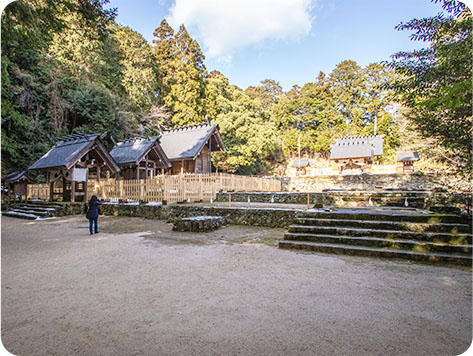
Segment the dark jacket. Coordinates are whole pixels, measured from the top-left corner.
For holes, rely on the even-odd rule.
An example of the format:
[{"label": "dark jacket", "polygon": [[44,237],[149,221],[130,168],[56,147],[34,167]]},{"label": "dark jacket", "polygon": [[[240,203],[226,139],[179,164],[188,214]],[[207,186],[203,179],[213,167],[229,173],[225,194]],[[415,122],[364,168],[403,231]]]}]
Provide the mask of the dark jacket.
[{"label": "dark jacket", "polygon": [[99,205],[103,204],[100,201],[96,200],[94,201],[90,200],[89,203],[89,210],[87,214],[87,218],[92,219],[98,218],[99,215],[98,210]]}]

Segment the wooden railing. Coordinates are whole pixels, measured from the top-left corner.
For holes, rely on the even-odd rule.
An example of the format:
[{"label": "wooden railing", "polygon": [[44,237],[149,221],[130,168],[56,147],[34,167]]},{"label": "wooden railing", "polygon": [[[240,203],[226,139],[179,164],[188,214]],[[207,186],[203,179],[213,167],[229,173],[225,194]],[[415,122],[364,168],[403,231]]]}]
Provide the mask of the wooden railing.
[{"label": "wooden railing", "polygon": [[[281,191],[281,182],[277,180],[268,178],[242,176],[220,173],[208,174],[168,175],[154,177],[149,179],[135,180],[105,179],[98,181],[87,181],[87,196],[94,194],[107,201],[153,201],[160,202],[164,200],[168,202],[183,202],[210,201],[216,198],[216,192],[220,190],[229,191],[272,191],[277,192]],[[29,184],[28,189],[28,198],[49,199],[49,184]]]},{"label": "wooden railing", "polygon": [[50,196],[50,185],[46,183],[44,184],[28,184],[27,187],[27,199],[34,199],[49,200]]}]

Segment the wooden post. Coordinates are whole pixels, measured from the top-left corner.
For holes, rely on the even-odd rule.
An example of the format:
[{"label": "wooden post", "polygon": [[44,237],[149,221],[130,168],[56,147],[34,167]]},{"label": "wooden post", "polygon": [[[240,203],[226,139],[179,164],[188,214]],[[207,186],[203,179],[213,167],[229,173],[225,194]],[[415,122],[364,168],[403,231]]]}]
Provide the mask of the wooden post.
[{"label": "wooden post", "polygon": [[[75,181],[71,181],[71,202],[75,202],[75,195],[76,187],[76,183]],[[86,190],[86,185],[85,188]]]},{"label": "wooden post", "polygon": [[100,170],[100,166],[98,164],[97,169],[97,181],[100,182],[100,174],[101,174]]},{"label": "wooden post", "polygon": [[89,173],[88,168],[86,174],[86,179],[84,183],[85,187],[84,188],[84,202],[87,202],[88,200],[88,177]]},{"label": "wooden post", "polygon": [[209,160],[208,165],[209,165],[208,169],[208,172],[211,173],[211,165],[212,167],[211,158],[211,148],[212,134],[209,139],[208,156],[208,162]]},{"label": "wooden post", "polygon": [[308,191],[307,193],[307,209],[311,208],[310,207],[310,196]]},{"label": "wooden post", "polygon": [[201,174],[199,176],[199,187],[200,193],[199,195],[200,201],[203,201],[203,178]]},{"label": "wooden post", "polygon": [[50,182],[50,200],[51,202],[55,199],[53,199],[54,195],[54,182]]},{"label": "wooden post", "polygon": [[231,194],[229,191],[229,207],[231,207]]}]

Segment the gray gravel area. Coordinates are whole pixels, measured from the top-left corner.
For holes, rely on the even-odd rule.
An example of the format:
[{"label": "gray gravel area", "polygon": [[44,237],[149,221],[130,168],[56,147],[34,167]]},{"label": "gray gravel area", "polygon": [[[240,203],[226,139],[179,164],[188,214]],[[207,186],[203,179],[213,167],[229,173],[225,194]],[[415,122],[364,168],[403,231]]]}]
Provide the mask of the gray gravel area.
[{"label": "gray gravel area", "polygon": [[360,257],[300,253],[277,249],[277,241],[283,237],[284,230],[245,226],[226,226],[209,233],[172,232],[172,223],[138,218],[100,217],[100,234],[88,235],[88,221],[81,216],[39,221],[30,221],[1,217],[2,343],[14,355],[430,355],[459,355],[468,348],[472,339],[472,305],[471,270]]}]

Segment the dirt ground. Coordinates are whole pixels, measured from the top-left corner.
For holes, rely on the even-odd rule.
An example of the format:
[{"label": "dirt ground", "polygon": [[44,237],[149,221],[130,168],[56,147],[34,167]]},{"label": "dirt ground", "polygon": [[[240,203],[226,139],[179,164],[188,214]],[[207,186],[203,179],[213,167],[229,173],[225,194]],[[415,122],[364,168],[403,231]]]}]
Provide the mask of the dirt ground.
[{"label": "dirt ground", "polygon": [[99,235],[88,235],[88,221],[81,217],[36,221],[1,217],[1,253],[2,341],[5,348],[16,355],[387,355],[458,355],[469,347],[472,337],[472,305],[471,270],[416,264],[406,262],[357,257],[302,253],[277,249],[277,240],[283,237],[284,230],[229,225],[210,233],[180,233],[171,231],[173,225],[160,221],[135,218],[101,217]]}]

